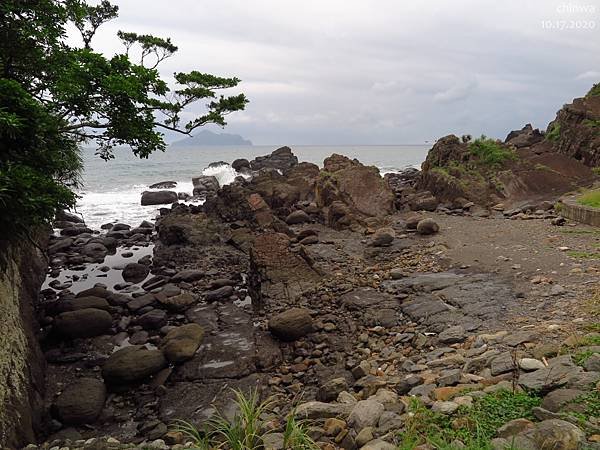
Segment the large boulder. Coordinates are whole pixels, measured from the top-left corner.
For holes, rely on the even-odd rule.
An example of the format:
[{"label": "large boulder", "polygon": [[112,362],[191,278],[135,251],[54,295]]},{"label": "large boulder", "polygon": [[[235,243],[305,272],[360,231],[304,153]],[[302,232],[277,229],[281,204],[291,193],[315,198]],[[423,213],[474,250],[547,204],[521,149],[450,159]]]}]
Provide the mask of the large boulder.
[{"label": "large boulder", "polygon": [[301,308],[293,308],[273,316],[269,321],[268,326],[271,333],[280,339],[286,341],[294,341],[312,332],[313,328],[313,324],[312,319],[308,310]]},{"label": "large boulder", "polygon": [[90,258],[96,262],[102,262],[109,251],[106,246],[101,243],[97,242],[91,242],[83,246],[82,253]]},{"label": "large boulder", "polygon": [[579,450],[586,443],[585,434],[581,429],[569,422],[558,419],[545,420],[537,424],[533,436],[538,449],[543,450]]},{"label": "large boulder", "polygon": [[59,395],[55,403],[56,411],[59,419],[63,424],[70,425],[79,425],[88,423],[92,423],[97,419],[101,412],[106,398],[106,387],[102,381],[94,378],[81,378],[72,383],[68,384],[64,391]]},{"label": "large boulder", "polygon": [[123,279],[127,282],[135,283],[139,283],[145,279],[148,275],[151,269],[146,265],[138,263],[129,263],[123,268],[122,275]]},{"label": "large boulder", "polygon": [[256,157],[254,160],[250,161],[250,166],[252,170],[258,171],[262,169],[274,169],[284,171],[298,164],[298,158],[294,155],[289,147],[285,146],[274,151],[269,155]]},{"label": "large boulder", "polygon": [[192,178],[193,188],[193,195],[195,196],[206,197],[215,194],[219,189],[219,184],[217,178],[213,176],[202,175],[197,177]]},{"label": "large boulder", "polygon": [[142,346],[130,346],[117,351],[110,356],[105,362],[102,368],[102,375],[105,381],[112,384],[126,384],[141,381],[158,372],[166,366],[167,362],[163,354],[160,350],[150,350]]},{"label": "large boulder", "polygon": [[174,203],[178,201],[178,197],[176,192],[172,191],[164,190],[159,191],[143,191],[141,199],[141,206],[157,205],[166,204],[170,204]]},{"label": "large boulder", "polygon": [[250,163],[248,160],[243,158],[239,158],[239,159],[234,160],[231,165],[233,169],[239,172],[245,169],[249,169],[250,167]]},{"label": "large boulder", "polygon": [[87,308],[78,310],[61,313],[55,319],[54,325],[57,332],[66,337],[73,338],[86,338],[106,334],[110,329],[112,325],[112,317],[107,311],[94,308]]},{"label": "large boulder", "polygon": [[363,165],[359,162],[338,154],[334,154],[324,160],[324,168],[321,172],[316,187],[316,200],[319,206],[328,207],[336,201],[340,201],[349,207],[353,212],[365,216],[373,216],[378,217],[387,215],[394,211],[394,194],[388,185],[380,175],[379,171],[376,167]]},{"label": "large boulder", "polygon": [[167,359],[173,363],[178,363],[192,358],[198,349],[202,341],[204,334],[203,328],[197,324],[193,323],[180,326],[169,331],[163,340],[161,347]]}]

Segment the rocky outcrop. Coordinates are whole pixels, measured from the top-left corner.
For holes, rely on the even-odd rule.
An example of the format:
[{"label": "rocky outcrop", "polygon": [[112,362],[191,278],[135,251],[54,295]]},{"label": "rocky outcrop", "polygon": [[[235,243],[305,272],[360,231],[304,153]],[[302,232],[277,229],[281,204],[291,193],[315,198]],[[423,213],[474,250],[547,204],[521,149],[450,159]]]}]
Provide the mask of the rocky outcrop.
[{"label": "rocky outcrop", "polygon": [[547,141],[538,142],[530,147],[514,148],[498,141],[484,140],[482,149],[476,142],[462,142],[457,136],[449,135],[438,140],[431,150],[422,166],[422,171],[416,186],[419,192],[406,199],[413,209],[430,210],[429,206],[436,199],[454,207],[463,208],[468,201],[488,208],[502,202],[505,206],[525,201],[554,201],[563,194],[592,182],[595,177],[591,170],[575,159],[555,152]]},{"label": "rocky outcrop", "polygon": [[39,251],[31,245],[23,244],[10,244],[5,241],[0,241],[0,308],[2,319],[0,323],[0,447],[19,447],[36,440],[36,435],[40,428],[43,409],[44,379],[44,358],[40,351],[35,332],[39,328],[36,324],[33,309],[38,300],[39,289],[44,279],[46,262]]},{"label": "rocky outcrop", "polygon": [[273,169],[283,171],[285,171],[298,164],[298,158],[294,155],[289,147],[285,146],[274,151],[269,155],[256,157],[256,158],[249,162],[251,170],[258,171],[264,169]]},{"label": "rocky outcrop", "polygon": [[578,160],[589,167],[600,167],[600,95],[589,95],[585,97],[574,99],[572,103],[566,105],[558,112],[555,120],[549,124],[546,133],[546,140],[551,143],[555,151]]},{"label": "rocky outcrop", "polygon": [[213,195],[217,192],[219,188],[219,184],[217,178],[213,176],[201,175],[202,176],[192,178],[193,188],[193,196],[205,197]]},{"label": "rocky outcrop", "polygon": [[365,166],[356,160],[352,160],[342,155],[335,154],[325,159],[323,170],[320,172],[316,187],[316,200],[318,205],[322,207],[329,207],[339,201],[346,205],[356,217],[382,217],[394,211],[394,195],[390,188],[380,175],[377,168],[370,166]]},{"label": "rocky outcrop", "polygon": [[537,129],[533,129],[532,124],[527,124],[520,130],[511,131],[505,139],[505,144],[513,146],[517,148],[530,147],[542,141],[544,137],[541,132]]}]

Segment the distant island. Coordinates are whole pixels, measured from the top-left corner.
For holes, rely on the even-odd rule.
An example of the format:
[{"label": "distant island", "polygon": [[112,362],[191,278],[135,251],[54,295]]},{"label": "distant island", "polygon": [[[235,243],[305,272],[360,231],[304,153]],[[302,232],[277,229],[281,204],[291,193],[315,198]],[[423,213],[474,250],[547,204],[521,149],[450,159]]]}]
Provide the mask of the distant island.
[{"label": "distant island", "polygon": [[176,147],[208,146],[227,145],[236,145],[251,146],[252,142],[243,138],[242,136],[234,134],[220,133],[215,133],[204,129],[203,131],[199,132],[194,135],[172,143],[171,146]]}]

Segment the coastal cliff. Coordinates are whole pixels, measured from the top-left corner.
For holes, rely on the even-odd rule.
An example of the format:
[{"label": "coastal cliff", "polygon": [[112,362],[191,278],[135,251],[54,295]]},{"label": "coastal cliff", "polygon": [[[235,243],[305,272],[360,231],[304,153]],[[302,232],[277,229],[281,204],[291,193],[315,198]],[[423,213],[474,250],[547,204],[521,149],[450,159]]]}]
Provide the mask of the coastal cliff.
[{"label": "coastal cliff", "polygon": [[11,244],[0,242],[0,314],[2,318],[0,327],[0,447],[15,447],[34,441],[41,419],[43,407],[44,373],[44,361],[35,334],[35,322],[33,310],[39,294],[39,290],[45,276],[45,262],[37,249],[33,245],[25,243]]}]

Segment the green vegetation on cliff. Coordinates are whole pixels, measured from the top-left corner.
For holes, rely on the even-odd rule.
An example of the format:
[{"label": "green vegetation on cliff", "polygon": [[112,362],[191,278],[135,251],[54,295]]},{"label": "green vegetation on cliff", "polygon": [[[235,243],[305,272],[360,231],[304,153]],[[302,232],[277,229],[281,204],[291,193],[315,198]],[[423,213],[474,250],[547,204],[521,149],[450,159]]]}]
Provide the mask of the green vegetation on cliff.
[{"label": "green vegetation on cliff", "polygon": [[487,137],[483,135],[469,144],[469,151],[478,158],[484,165],[493,167],[501,165],[510,160],[515,160],[517,157],[515,152],[503,146],[495,140],[487,138]]},{"label": "green vegetation on cliff", "polygon": [[[98,154],[105,159],[111,159],[114,146],[129,146],[135,155],[144,158],[156,150],[166,150],[161,130],[172,130],[186,134],[207,123],[225,124],[225,114],[245,108],[247,101],[244,94],[225,96],[216,94],[219,90],[236,87],[240,81],[236,78],[223,78],[195,71],[174,74],[174,85],[170,86],[159,74],[157,66],[178,50],[171,40],[128,32],[119,32],[118,36],[123,45],[123,52],[108,57],[92,49],[92,41],[99,27],[104,23],[117,17],[118,7],[104,0],[93,7],[82,0],[46,0],[34,1],[6,0],[0,3],[0,229],[5,237],[51,220],[57,209],[72,206],[77,199],[73,191],[77,186],[81,165],[78,146],[92,140],[98,147]],[[186,108],[199,100],[208,100],[205,112],[186,121],[181,120]],[[81,45],[75,47],[66,41],[67,27],[73,27],[80,31]]]},{"label": "green vegetation on cliff", "polygon": [[560,123],[554,123],[551,128],[546,134],[546,139],[552,142],[556,142],[560,138],[561,128]]},{"label": "green vegetation on cliff", "polygon": [[587,97],[589,97],[600,96],[600,83],[597,83],[592,87],[586,96]]}]

